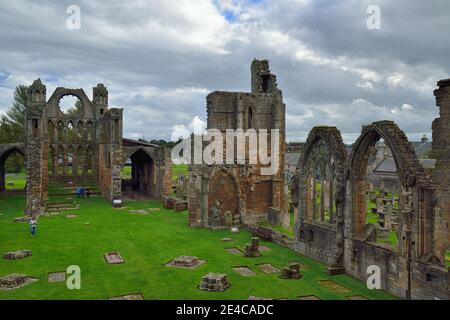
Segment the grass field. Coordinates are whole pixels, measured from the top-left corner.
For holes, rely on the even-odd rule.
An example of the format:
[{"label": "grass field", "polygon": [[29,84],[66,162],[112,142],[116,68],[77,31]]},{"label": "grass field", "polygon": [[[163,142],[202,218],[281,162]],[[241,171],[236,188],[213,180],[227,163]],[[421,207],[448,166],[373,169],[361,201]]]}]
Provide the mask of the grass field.
[{"label": "grass field", "polygon": [[[376,204],[374,202],[368,201],[367,204],[367,210],[366,223],[375,225],[376,227],[378,224],[378,215],[374,213],[371,212],[372,208],[376,208]],[[395,230],[391,230],[388,235],[387,239],[383,239],[380,237],[378,237],[377,242],[391,245],[394,249],[397,249],[398,243],[398,239]]]},{"label": "grass field", "polygon": [[[364,283],[345,275],[331,277],[325,274],[323,265],[272,243],[261,243],[273,249],[256,258],[247,258],[224,251],[226,247],[244,247],[251,235],[245,231],[234,235],[227,231],[217,231],[190,228],[187,224],[187,212],[175,212],[162,209],[147,215],[131,213],[131,209],[161,207],[158,202],[135,202],[125,203],[126,208],[114,209],[102,198],[79,199],[80,210],[73,212],[79,215],[76,219],[65,218],[66,213],[48,218],[40,217],[36,239],[30,237],[27,223],[12,223],[13,218],[23,215],[25,197],[2,197],[0,201],[0,253],[25,249],[32,250],[34,256],[14,261],[0,259],[0,277],[16,272],[36,277],[41,280],[18,289],[9,291],[0,291],[0,299],[101,299],[131,293],[142,293],[146,299],[246,299],[251,295],[273,298],[286,298],[293,299],[305,295],[315,295],[322,299],[344,299],[352,295],[362,295],[371,299],[392,299],[393,297],[381,291],[368,290]],[[303,277],[299,280],[282,280],[275,274],[265,274],[256,265],[262,263],[270,263],[281,268],[291,261],[298,261],[309,268],[302,271]],[[64,283],[47,283],[48,272],[63,271],[70,265],[78,265],[81,269],[81,290],[68,290]],[[232,285],[228,290],[222,293],[205,292],[197,289],[202,276],[210,272],[221,272],[227,274]],[[163,264],[181,255],[194,255],[208,262],[194,270],[169,268]],[[119,251],[125,260],[125,264],[113,265],[106,264],[102,254],[109,251]],[[350,291],[336,294],[316,281],[332,279]],[[244,277],[234,271],[232,266],[249,266],[257,274],[252,277]],[[221,242],[222,237],[233,237],[233,242]],[[57,200],[69,200],[65,197]]]},{"label": "grass field", "polygon": [[[5,175],[6,190],[22,190],[25,188],[26,174],[27,173],[19,173],[17,174],[13,173],[9,173]],[[12,186],[8,186],[8,184],[12,184],[10,183],[14,184]]]},{"label": "grass field", "polygon": [[[172,178],[174,182],[177,181],[178,178],[180,174],[188,174],[187,165],[185,164],[173,164],[172,167]],[[131,166],[124,166],[124,168],[122,170],[122,178],[125,179],[131,179]]]}]

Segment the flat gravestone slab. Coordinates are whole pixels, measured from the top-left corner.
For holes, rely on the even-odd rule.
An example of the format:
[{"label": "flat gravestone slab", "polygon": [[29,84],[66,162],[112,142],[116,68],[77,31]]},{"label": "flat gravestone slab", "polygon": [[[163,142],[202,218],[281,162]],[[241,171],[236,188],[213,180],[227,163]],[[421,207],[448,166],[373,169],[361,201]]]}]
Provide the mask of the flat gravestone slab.
[{"label": "flat gravestone slab", "polygon": [[136,293],[134,294],[130,294],[119,296],[109,298],[108,300],[144,300],[144,296],[140,293]]},{"label": "flat gravestone slab", "polygon": [[50,272],[52,273],[48,273],[48,282],[51,283],[62,282],[66,281],[66,273],[64,272]]},{"label": "flat gravestone slab", "polygon": [[370,300],[366,297],[361,295],[351,295],[353,296],[348,296],[347,299],[350,300]]},{"label": "flat gravestone slab", "polygon": [[0,289],[3,290],[13,290],[24,286],[37,281],[39,280],[38,278],[30,277],[30,276],[13,273],[13,274],[8,275],[0,278]]},{"label": "flat gravestone slab", "polygon": [[248,277],[249,276],[255,276],[256,274],[255,272],[248,267],[246,266],[240,266],[236,267],[233,267],[233,270],[240,274],[240,275]]},{"label": "flat gravestone slab", "polygon": [[72,219],[77,218],[77,215],[73,214],[69,214],[65,216],[67,217],[66,218]]},{"label": "flat gravestone slab", "polygon": [[272,251],[272,249],[267,246],[261,245],[258,247],[258,250],[261,252],[265,252]]},{"label": "flat gravestone slab", "polygon": [[269,263],[266,263],[264,264],[259,264],[258,266],[263,272],[268,274],[273,273],[277,273],[281,270]]},{"label": "flat gravestone slab", "polygon": [[197,257],[193,256],[181,256],[164,265],[170,267],[180,268],[189,269],[194,269],[206,263],[206,260],[199,260]]},{"label": "flat gravestone slab", "polygon": [[231,247],[233,248],[225,248],[226,251],[232,254],[241,255],[242,255],[242,251],[239,249],[235,247]]},{"label": "flat gravestone slab", "polygon": [[19,250],[21,251],[9,252],[3,254],[3,258],[9,260],[17,260],[32,256],[32,252],[29,250]]},{"label": "flat gravestone slab", "polygon": [[251,296],[247,299],[250,300],[272,300],[271,298],[267,298],[256,296]]},{"label": "flat gravestone slab", "polygon": [[321,280],[323,281],[318,281],[319,284],[325,287],[331,291],[335,293],[347,293],[351,291],[351,290],[343,286],[332,280]]},{"label": "flat gravestone slab", "polygon": [[301,300],[321,300],[320,298],[314,295],[308,295],[306,296],[299,296],[298,299]]},{"label": "flat gravestone slab", "polygon": [[109,252],[104,254],[105,259],[107,264],[120,264],[125,262],[121,256],[119,252]]}]

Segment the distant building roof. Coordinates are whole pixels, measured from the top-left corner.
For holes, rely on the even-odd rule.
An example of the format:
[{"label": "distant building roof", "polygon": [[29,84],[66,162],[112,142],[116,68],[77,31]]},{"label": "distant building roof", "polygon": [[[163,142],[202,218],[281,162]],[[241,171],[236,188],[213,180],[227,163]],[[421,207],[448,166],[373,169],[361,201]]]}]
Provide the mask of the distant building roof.
[{"label": "distant building roof", "polygon": [[383,172],[384,173],[397,173],[397,168],[395,162],[393,158],[386,158],[379,163],[373,171],[379,173]]},{"label": "distant building roof", "polygon": [[[379,173],[397,173],[397,169],[395,161],[393,158],[385,158],[374,170],[374,172]],[[419,163],[421,164],[424,169],[434,169],[435,167],[436,160],[434,159],[419,159]]]},{"label": "distant building roof", "polygon": [[[417,146],[415,146],[415,150],[416,156],[420,158],[425,156],[431,150],[432,144],[431,142],[424,142],[426,143],[421,143]],[[414,144],[413,145],[414,147]]]},{"label": "distant building roof", "polygon": [[286,164],[290,166],[296,166],[298,164],[301,154],[302,153],[286,153],[285,158]]}]

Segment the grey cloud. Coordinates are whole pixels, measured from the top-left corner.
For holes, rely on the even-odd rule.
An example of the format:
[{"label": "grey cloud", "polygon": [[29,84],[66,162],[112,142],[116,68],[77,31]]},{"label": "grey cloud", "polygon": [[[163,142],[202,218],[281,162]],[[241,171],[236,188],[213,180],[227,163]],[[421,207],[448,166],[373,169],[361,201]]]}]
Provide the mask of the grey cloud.
[{"label": "grey cloud", "polygon": [[[290,141],[304,139],[312,126],[320,124],[337,125],[348,142],[357,137],[362,124],[383,119],[394,120],[413,138],[430,131],[431,122],[437,115],[432,90],[437,80],[448,76],[450,43],[446,32],[450,27],[450,2],[438,0],[432,2],[375,0],[367,1],[265,1],[254,4],[249,1],[239,1],[233,8],[236,19],[229,23],[219,11],[227,6],[215,6],[213,1],[139,1],[79,1],[82,12],[82,29],[73,31],[65,29],[66,9],[73,1],[44,1],[36,2],[21,0],[0,3],[0,73],[9,77],[0,77],[0,113],[10,105],[14,88],[17,84],[28,84],[39,76],[45,80],[49,92],[57,86],[83,87],[90,96],[93,85],[103,81],[109,88],[111,105],[125,108],[125,134],[132,137],[169,138],[173,125],[182,124],[187,125],[195,115],[206,121],[205,98],[207,91],[220,90],[248,91],[250,84],[249,64],[254,57],[271,59],[271,70],[276,73],[287,104],[287,136]],[[381,8],[382,30],[369,31],[366,27],[366,9],[369,4],[378,4]],[[364,79],[363,72],[374,72],[377,79]],[[413,105],[413,110],[401,111],[402,104]]]}]

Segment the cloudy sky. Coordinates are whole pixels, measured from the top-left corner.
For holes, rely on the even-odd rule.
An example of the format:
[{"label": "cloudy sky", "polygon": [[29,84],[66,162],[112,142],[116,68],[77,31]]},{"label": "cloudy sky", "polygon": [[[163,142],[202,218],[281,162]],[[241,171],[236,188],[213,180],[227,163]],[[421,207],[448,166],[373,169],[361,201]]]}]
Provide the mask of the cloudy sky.
[{"label": "cloudy sky", "polygon": [[[288,0],[267,1],[231,0],[145,0],[34,1],[0,1],[0,112],[7,110],[11,104],[14,88],[20,84],[28,85],[39,76],[46,85],[48,98],[57,86],[83,88],[92,97],[92,87],[101,81],[109,88],[110,106],[124,108],[124,136],[169,139],[173,131],[179,132],[199,125],[206,120],[205,96],[213,90],[250,91],[250,63],[254,57],[270,59],[272,72],[276,74],[287,106],[287,137],[289,141],[304,141],[313,125],[335,125],[340,129],[346,142],[353,142],[359,134],[362,124],[387,119],[396,121],[412,140],[418,140],[423,133],[431,134],[431,121],[439,115],[432,92],[438,79],[450,77],[450,16],[450,1],[370,0]],[[378,5],[381,13],[381,29],[372,30],[367,27],[368,5]],[[71,29],[67,27],[69,5],[78,5],[81,11],[81,29]]]}]

